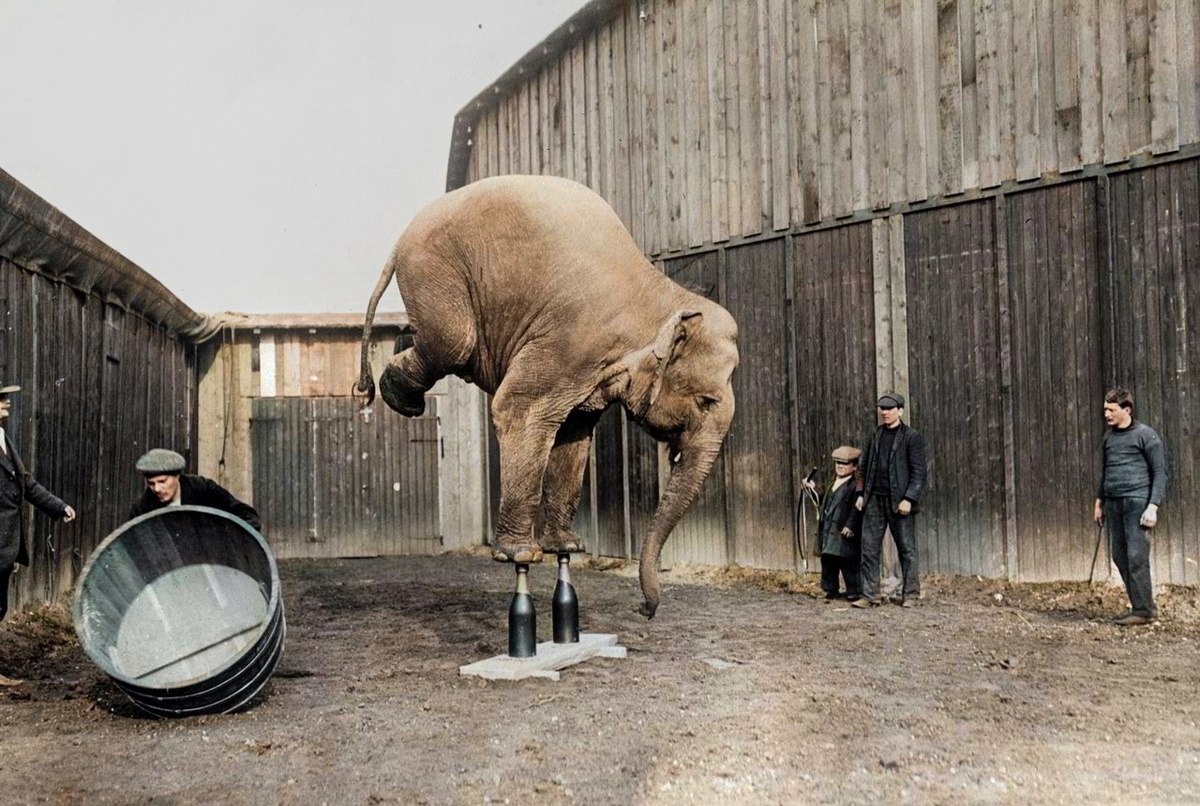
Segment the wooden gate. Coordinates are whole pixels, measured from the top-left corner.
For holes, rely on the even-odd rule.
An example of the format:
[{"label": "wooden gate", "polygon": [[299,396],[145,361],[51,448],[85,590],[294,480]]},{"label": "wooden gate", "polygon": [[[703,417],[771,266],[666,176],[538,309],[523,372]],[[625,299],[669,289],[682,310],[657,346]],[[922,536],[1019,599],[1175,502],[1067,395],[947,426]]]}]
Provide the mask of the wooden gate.
[{"label": "wooden gate", "polygon": [[380,408],[366,421],[348,398],[256,398],[252,403],[253,501],[261,516],[267,539],[279,557],[345,557],[428,553],[440,549],[438,472],[440,443],[432,399],[425,416],[409,419]]}]

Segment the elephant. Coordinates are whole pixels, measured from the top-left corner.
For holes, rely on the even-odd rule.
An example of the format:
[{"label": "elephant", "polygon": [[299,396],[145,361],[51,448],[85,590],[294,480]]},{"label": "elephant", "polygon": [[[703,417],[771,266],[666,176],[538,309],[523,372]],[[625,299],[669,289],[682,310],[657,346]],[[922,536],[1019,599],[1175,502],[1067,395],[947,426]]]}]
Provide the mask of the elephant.
[{"label": "elephant", "polygon": [[445,375],[454,374],[492,394],[491,412],[499,447],[501,494],[493,558],[518,563],[540,562],[543,552],[582,552],[580,541],[571,533],[595,425],[606,408],[617,403],[655,439],[669,446],[671,470],[640,553],[641,613],[652,619],[660,603],[659,560],[663,542],[696,497],[718,455],[736,409],[731,379],[738,362],[736,321],[723,307],[671,281],[647,259],[604,198],[577,182],[556,177],[511,175],[482,179],[446,194],[422,209],[400,237],[370,299],[363,332],[361,373],[352,392],[364,408],[375,399],[375,386],[368,360],[370,334],[378,301],[394,275],[415,333],[413,346],[392,357],[379,377],[379,390],[386,404],[406,417],[423,413],[425,392]]}]

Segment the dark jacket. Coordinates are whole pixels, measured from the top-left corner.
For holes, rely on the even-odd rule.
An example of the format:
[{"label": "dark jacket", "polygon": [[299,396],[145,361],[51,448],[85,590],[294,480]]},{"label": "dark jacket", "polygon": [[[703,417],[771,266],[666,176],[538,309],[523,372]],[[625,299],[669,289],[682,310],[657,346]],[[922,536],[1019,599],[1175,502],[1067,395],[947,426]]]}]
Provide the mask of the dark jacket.
[{"label": "dark jacket", "polygon": [[[861,529],[862,513],[853,506],[857,496],[854,479],[850,479],[833,492],[827,490],[821,501],[821,518],[819,536],[820,554],[848,557],[858,556],[861,549],[859,538]],[[851,538],[842,538],[841,533],[843,528],[849,528],[855,535]]]},{"label": "dark jacket", "polygon": [[864,452],[855,481],[856,490],[868,501],[872,492],[870,488],[877,461],[887,461],[890,494],[893,507],[897,506],[905,498],[912,503],[914,513],[918,508],[926,482],[926,453],[924,439],[920,433],[901,422],[894,437],[890,457],[878,457],[878,445],[884,426],[878,428],[873,439]]},{"label": "dark jacket", "polygon": [[[239,500],[217,483],[203,476],[186,474],[180,476],[181,504],[205,506],[221,510],[236,516],[247,522],[257,530],[261,531],[261,523],[257,512],[253,507]],[[152,491],[146,489],[141,497],[131,508],[129,514],[129,520],[168,505],[157,498]]]},{"label": "dark jacket", "polygon": [[0,570],[9,568],[15,563],[29,565],[29,554],[25,539],[24,502],[30,502],[49,517],[59,521],[65,514],[67,505],[32,478],[28,473],[11,440],[6,437],[7,454],[0,453]]}]

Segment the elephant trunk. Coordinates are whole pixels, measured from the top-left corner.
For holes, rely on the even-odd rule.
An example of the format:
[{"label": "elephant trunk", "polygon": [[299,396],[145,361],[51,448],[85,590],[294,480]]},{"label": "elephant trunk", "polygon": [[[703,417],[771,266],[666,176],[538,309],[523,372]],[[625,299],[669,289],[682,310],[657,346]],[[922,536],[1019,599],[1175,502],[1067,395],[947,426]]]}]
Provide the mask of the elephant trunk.
[{"label": "elephant trunk", "polygon": [[639,578],[644,600],[638,611],[648,618],[653,618],[660,602],[659,564],[661,549],[667,537],[700,492],[718,455],[730,420],[722,418],[724,423],[701,436],[689,441],[680,458],[673,468],[664,492],[652,520],[649,533],[644,540],[640,556]]}]

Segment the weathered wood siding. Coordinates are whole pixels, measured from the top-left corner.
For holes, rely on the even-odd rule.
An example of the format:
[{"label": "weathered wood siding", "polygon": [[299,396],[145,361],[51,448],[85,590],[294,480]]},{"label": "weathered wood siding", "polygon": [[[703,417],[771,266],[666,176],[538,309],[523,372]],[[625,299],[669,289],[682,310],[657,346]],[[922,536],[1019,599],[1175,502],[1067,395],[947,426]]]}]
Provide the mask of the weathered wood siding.
[{"label": "weathered wood siding", "polygon": [[647,0],[628,4],[596,30],[578,30],[558,58],[496,89],[497,104],[477,109],[464,181],[504,173],[552,173],[583,181],[609,199],[647,253],[651,255],[1019,181],[1076,171],[1088,165],[1120,162],[1135,154],[1164,154],[1200,140],[1200,57],[1195,0],[1079,0],[1073,3],[1050,0],[761,0]]},{"label": "weathered wood siding", "polygon": [[376,416],[364,419],[350,398],[259,397],[252,400],[251,423],[254,499],[272,548],[279,557],[343,557],[430,553],[441,550],[438,517],[439,435],[435,405],[419,418]]},{"label": "weathered wood siding", "polygon": [[102,539],[125,520],[130,506],[145,486],[134,466],[137,458],[151,447],[169,447],[195,460],[196,375],[193,348],[132,313],[0,259],[0,379],[23,388],[14,398],[14,413],[4,424],[34,477],[78,511],[78,518],[70,524],[54,523],[34,509],[31,521],[31,565],[18,574],[14,606],[56,600],[69,595],[84,563]]}]

